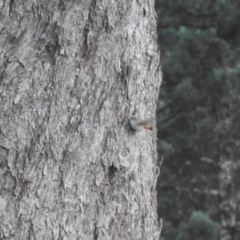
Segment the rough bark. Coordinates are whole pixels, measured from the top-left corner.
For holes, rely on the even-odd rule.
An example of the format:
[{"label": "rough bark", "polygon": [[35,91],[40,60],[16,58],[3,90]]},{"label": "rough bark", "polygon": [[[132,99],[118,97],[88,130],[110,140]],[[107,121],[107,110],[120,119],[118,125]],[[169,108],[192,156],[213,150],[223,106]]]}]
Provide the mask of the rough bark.
[{"label": "rough bark", "polygon": [[221,227],[220,232],[220,240],[234,240],[237,230],[237,207],[238,203],[237,198],[237,193],[234,181],[235,164],[234,157],[234,144],[231,136],[230,138],[233,127],[232,120],[230,112],[231,108],[231,101],[229,100],[223,104],[219,110],[218,108],[219,122],[219,158],[219,179],[220,215],[221,219],[220,220]]},{"label": "rough bark", "polygon": [[48,1],[42,0],[36,1],[32,0],[20,1],[6,0],[0,2],[0,114],[0,220],[0,239],[7,239],[131,239],[158,239],[160,232],[156,214],[156,194],[155,189],[157,172],[156,131],[130,132],[128,118],[134,113],[143,118],[154,117],[161,77],[156,41],[156,26],[154,4],[153,0],[122,0]]},{"label": "rough bark", "polygon": [[237,227],[236,217],[237,209],[237,202],[236,191],[233,179],[234,169],[234,165],[232,159],[226,159],[222,156],[219,164],[220,168],[219,180],[220,186],[220,201],[221,221],[220,240],[230,240],[234,239],[235,234]]}]

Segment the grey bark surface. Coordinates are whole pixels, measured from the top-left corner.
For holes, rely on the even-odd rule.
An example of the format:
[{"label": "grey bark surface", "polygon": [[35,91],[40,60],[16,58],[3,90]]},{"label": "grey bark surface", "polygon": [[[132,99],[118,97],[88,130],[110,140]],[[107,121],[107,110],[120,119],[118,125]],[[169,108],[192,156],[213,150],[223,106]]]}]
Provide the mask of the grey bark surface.
[{"label": "grey bark surface", "polygon": [[230,138],[233,127],[233,123],[231,114],[232,102],[229,100],[224,102],[221,107],[218,111],[219,117],[219,122],[218,126],[219,132],[219,171],[219,206],[221,211],[220,214],[220,222],[221,226],[220,233],[220,240],[231,240],[236,239],[238,229],[237,222],[237,209],[238,205],[237,192],[234,179],[236,166],[236,161],[234,155],[234,145],[232,138]]},{"label": "grey bark surface", "polygon": [[156,179],[158,174],[156,144],[156,131],[130,132],[128,118],[135,113],[143,119],[154,116],[161,79],[156,41],[156,26],[154,0],[124,0],[60,1],[31,0],[21,1],[5,0],[0,2],[0,189],[0,239],[95,239],[158,239],[160,231],[156,213]]}]

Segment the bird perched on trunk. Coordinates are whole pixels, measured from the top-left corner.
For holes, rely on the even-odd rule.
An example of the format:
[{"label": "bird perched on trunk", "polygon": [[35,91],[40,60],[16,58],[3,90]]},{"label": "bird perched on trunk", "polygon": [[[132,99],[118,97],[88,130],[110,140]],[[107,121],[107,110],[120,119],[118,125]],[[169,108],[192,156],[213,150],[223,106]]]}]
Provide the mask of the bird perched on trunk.
[{"label": "bird perched on trunk", "polygon": [[137,131],[145,130],[145,129],[149,130],[153,130],[153,128],[151,124],[151,119],[143,120],[140,119],[136,117],[131,117],[129,120],[130,125],[132,130]]}]

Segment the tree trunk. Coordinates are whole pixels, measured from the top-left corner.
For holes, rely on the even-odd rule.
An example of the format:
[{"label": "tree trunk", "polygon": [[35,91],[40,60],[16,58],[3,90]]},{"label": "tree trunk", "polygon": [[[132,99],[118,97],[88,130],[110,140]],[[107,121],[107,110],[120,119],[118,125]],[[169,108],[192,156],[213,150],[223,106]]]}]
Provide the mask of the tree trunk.
[{"label": "tree trunk", "polygon": [[235,239],[235,235],[237,231],[237,193],[234,182],[235,163],[234,160],[234,144],[231,136],[231,132],[233,132],[233,126],[231,117],[231,105],[230,100],[224,104],[221,104],[218,110],[219,120],[219,127],[218,125],[219,133],[219,171],[219,179],[220,215],[221,219],[220,220],[221,227],[220,232],[220,240],[231,240]]},{"label": "tree trunk", "polygon": [[0,94],[1,98],[0,107],[0,185],[1,189],[0,200],[0,239],[105,239],[158,239],[160,230],[156,214],[156,178],[157,174],[156,131],[131,132],[127,119],[134,113],[143,118],[154,117],[161,77],[156,41],[156,26],[154,1],[117,0],[61,1],[30,0],[22,1],[6,0],[0,2],[0,42]]}]

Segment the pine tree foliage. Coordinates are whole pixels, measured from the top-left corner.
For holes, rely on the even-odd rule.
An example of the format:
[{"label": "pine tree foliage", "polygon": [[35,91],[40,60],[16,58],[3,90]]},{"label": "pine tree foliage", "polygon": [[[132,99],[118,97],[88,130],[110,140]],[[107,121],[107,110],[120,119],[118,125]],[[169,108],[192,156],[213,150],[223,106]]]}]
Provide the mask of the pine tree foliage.
[{"label": "pine tree foliage", "polygon": [[202,212],[193,212],[188,222],[184,223],[181,224],[179,234],[176,238],[176,240],[216,240],[218,236],[218,233],[219,225],[211,220]]},{"label": "pine tree foliage", "polygon": [[240,54],[240,30],[238,26],[240,15],[240,2],[231,0],[227,1],[221,0],[214,1],[200,0],[188,1],[174,0],[157,0],[156,5],[158,16],[158,23],[159,41],[163,73],[163,81],[158,104],[158,135],[159,141],[158,148],[160,155],[165,156],[159,181],[159,214],[165,221],[165,226],[163,230],[163,237],[167,240],[174,239],[182,229],[178,227],[183,221],[187,221],[193,212],[200,210],[209,214],[210,218],[221,225],[220,239],[240,239],[239,233],[236,227],[240,214],[236,204],[240,202],[236,192],[240,185],[238,178],[240,159],[239,141],[240,137],[240,83],[239,79],[240,73],[240,66],[239,62]]}]

